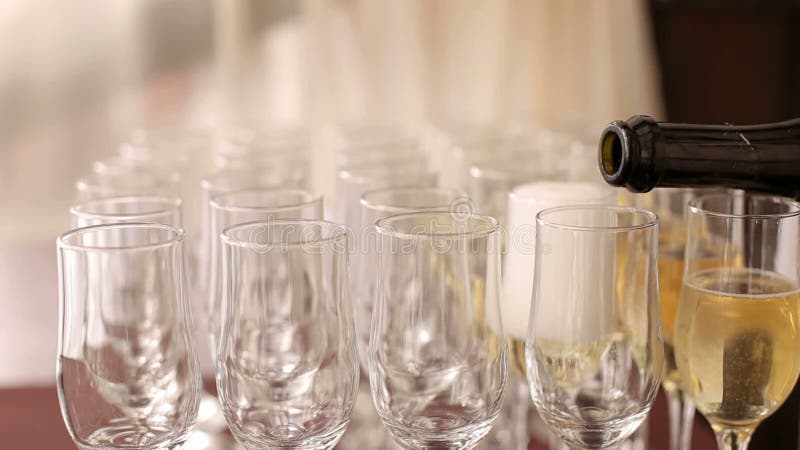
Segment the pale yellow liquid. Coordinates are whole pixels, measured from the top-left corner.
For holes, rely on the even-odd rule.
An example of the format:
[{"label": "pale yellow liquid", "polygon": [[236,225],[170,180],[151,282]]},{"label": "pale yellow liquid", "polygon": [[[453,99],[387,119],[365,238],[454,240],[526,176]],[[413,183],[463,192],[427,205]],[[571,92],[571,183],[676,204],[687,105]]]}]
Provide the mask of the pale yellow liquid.
[{"label": "pale yellow liquid", "polygon": [[775,411],[791,392],[800,371],[800,334],[797,329],[800,318],[800,293],[796,284],[773,272],[745,269],[706,269],[692,275],[684,282],[681,301],[678,309],[675,336],[676,359],[685,392],[693,398],[698,408],[716,429],[755,425]]},{"label": "pale yellow liquid", "polygon": [[659,294],[661,310],[662,327],[665,349],[665,376],[663,382],[667,389],[680,389],[680,380],[674,357],[674,333],[675,321],[681,289],[684,266],[684,240],[679,240],[662,240],[658,258]]},{"label": "pale yellow liquid", "polygon": [[[674,357],[674,342],[675,324],[679,301],[683,284],[685,236],[684,232],[661,233],[659,241],[658,271],[659,279],[659,294],[661,310],[662,326],[665,348],[665,376],[663,382],[666,389],[671,390],[680,389],[680,377]],[[723,265],[737,265],[741,262],[737,256],[730,257],[726,260],[723,253],[724,247],[720,245],[704,248],[700,254],[696,254],[694,267],[698,270],[709,269]]]},{"label": "pale yellow liquid", "polygon": [[599,337],[594,340],[578,343],[569,343],[557,342],[544,339],[535,340],[533,347],[540,371],[546,373],[548,378],[557,388],[565,390],[576,390],[584,387],[588,381],[594,378],[601,366],[603,356],[613,344],[623,342],[624,336],[618,333],[613,333]]},{"label": "pale yellow liquid", "polygon": [[526,367],[525,344],[525,340],[519,339],[512,337],[508,337],[507,340],[509,352],[509,366],[512,372],[522,380],[527,380]]}]

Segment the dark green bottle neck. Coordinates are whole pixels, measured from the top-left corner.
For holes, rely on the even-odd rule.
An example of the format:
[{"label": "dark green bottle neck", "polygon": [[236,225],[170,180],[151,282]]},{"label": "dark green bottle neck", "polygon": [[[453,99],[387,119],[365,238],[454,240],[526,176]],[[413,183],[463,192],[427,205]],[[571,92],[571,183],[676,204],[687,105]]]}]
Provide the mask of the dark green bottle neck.
[{"label": "dark green bottle neck", "polygon": [[655,187],[695,187],[716,186],[760,190],[792,195],[800,194],[800,118],[782,122],[747,126],[658,123],[648,116],[635,116],[627,121],[614,121],[605,129],[601,138],[599,153],[600,171],[610,185],[623,186],[634,192],[646,192]]}]

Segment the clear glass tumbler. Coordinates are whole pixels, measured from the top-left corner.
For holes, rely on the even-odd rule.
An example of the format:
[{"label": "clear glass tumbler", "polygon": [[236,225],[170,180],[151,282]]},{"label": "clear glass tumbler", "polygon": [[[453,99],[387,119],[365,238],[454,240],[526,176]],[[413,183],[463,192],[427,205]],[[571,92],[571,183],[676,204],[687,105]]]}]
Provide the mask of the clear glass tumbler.
[{"label": "clear glass tumbler", "polygon": [[419,212],[388,217],[377,222],[379,253],[369,356],[371,389],[378,414],[395,441],[405,448],[469,449],[474,447],[490,430],[501,409],[503,392],[507,376],[507,348],[504,341],[498,303],[501,249],[499,228],[495,219],[487,216],[446,212]]},{"label": "clear glass tumbler", "polygon": [[209,230],[208,234],[211,238],[209,242],[210,246],[208,250],[210,256],[207,281],[210,283],[208,288],[209,302],[207,320],[211,338],[212,353],[216,353],[216,349],[221,325],[221,320],[224,280],[222,271],[221,234],[226,228],[252,221],[270,221],[278,219],[322,219],[323,209],[322,195],[298,189],[253,188],[219,194],[210,200],[210,222],[206,225]]},{"label": "clear glass tumbler", "polygon": [[342,436],[350,419],[357,393],[359,374],[355,333],[348,287],[347,236],[343,227],[329,222],[306,220],[276,220],[242,224],[227,228],[221,237],[224,254],[224,303],[220,343],[217,356],[217,378],[218,394],[230,428],[237,440],[249,450],[281,448],[331,449]]},{"label": "clear glass tumbler", "polygon": [[653,404],[663,371],[663,346],[658,298],[657,266],[658,220],[653,212],[620,206],[591,205],[557,207],[541,211],[537,216],[536,226],[534,290],[526,346],[526,368],[532,398],[542,418],[555,434],[573,448],[611,448],[632,434],[644,420]]},{"label": "clear glass tumbler", "polygon": [[77,229],[60,236],[57,241],[60,288],[60,333],[58,347],[57,382],[61,410],[70,435],[81,450],[129,449],[162,450],[179,448],[188,437],[196,420],[200,395],[200,374],[191,333],[192,326],[184,263],[183,230],[160,224],[108,224]]},{"label": "clear glass tumbler", "polygon": [[363,194],[360,201],[362,229],[352,230],[360,244],[353,257],[353,286],[356,327],[359,338],[359,356],[365,374],[369,363],[367,358],[374,297],[376,267],[378,262],[377,239],[374,226],[378,220],[395,215],[414,212],[433,211],[472,212],[473,207],[468,197],[462,192],[442,188],[426,187],[408,187],[404,188],[388,188],[369,191]]}]

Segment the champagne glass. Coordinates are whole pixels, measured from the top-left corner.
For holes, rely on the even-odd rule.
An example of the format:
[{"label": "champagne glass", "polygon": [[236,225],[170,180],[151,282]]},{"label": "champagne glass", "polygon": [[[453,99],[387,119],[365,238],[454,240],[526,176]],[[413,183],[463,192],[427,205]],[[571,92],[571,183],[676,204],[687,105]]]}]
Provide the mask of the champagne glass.
[{"label": "champagne glass", "polygon": [[154,172],[145,171],[133,173],[95,173],[80,178],[76,183],[77,201],[81,201],[118,196],[145,195],[180,196],[181,192],[179,186],[180,178],[175,172]]},{"label": "champagne glass", "polygon": [[288,126],[269,129],[241,128],[224,132],[216,149],[216,155],[231,159],[243,159],[256,155],[296,155],[304,158],[309,156],[310,141],[307,130],[301,127]]},{"label": "champagne glass", "polygon": [[351,144],[337,149],[334,156],[334,161],[338,169],[344,169],[356,166],[372,165],[379,164],[410,163],[419,162],[424,164],[428,162],[428,156],[422,145],[418,140],[409,138],[405,139],[399,139],[384,142]]},{"label": "champagne glass", "polygon": [[651,211],[617,206],[587,205],[557,207],[541,211],[536,218],[535,265],[533,296],[526,347],[526,367],[532,398],[541,416],[553,432],[570,446],[581,448],[610,448],[631,435],[644,420],[654,401],[663,370],[663,343],[661,335],[657,277],[658,220]]},{"label": "champagne glass", "polygon": [[200,394],[200,373],[190,332],[192,328],[184,264],[183,231],[167,225],[134,223],[101,225],[76,229],[60,236],[57,240],[60,289],[60,334],[58,346],[57,383],[61,410],[70,435],[81,450],[121,449],[179,449],[189,436],[196,419]]},{"label": "champagne glass", "polygon": [[[212,246],[216,244],[216,239],[222,230],[212,230],[211,224],[212,220],[211,202],[214,197],[231,192],[252,189],[304,188],[307,181],[305,177],[297,173],[289,172],[280,172],[276,170],[265,170],[259,167],[253,167],[245,169],[220,169],[206,176],[201,182],[201,212],[203,220],[198,256],[199,273],[208,275],[210,268],[210,261],[212,250]],[[207,276],[201,276],[197,281],[201,292],[208,296],[209,281]]]},{"label": "champagne glass", "polygon": [[594,183],[573,181],[540,181],[516,186],[507,196],[507,211],[506,242],[502,275],[502,293],[500,305],[504,329],[509,348],[509,364],[512,374],[511,387],[507,388],[506,403],[511,425],[515,428],[514,437],[520,444],[527,445],[530,434],[542,440],[554,440],[554,436],[549,433],[529,401],[530,393],[528,388],[525,358],[525,341],[527,335],[533,289],[532,269],[535,265],[534,246],[534,235],[536,215],[544,209],[560,206],[583,204],[604,204],[611,205],[616,203],[614,190]]},{"label": "champagne glass", "polygon": [[217,362],[217,383],[219,397],[230,429],[238,441],[248,449],[285,448],[331,449],[342,436],[350,419],[358,388],[358,364],[347,271],[347,238],[344,228],[330,222],[307,220],[275,220],[241,224],[226,229],[221,236],[224,258],[223,270],[225,303]]},{"label": "champagne glass", "polygon": [[337,212],[339,217],[338,221],[351,228],[357,230],[361,229],[360,222],[361,211],[359,201],[364,192],[380,188],[399,187],[435,187],[438,180],[438,174],[428,168],[428,163],[424,160],[409,161],[394,163],[381,163],[362,165],[339,170],[336,189],[337,193]]},{"label": "champagne glass", "polygon": [[[684,268],[684,252],[686,241],[686,216],[689,202],[703,191],[677,188],[660,188],[643,195],[636,196],[635,200],[637,205],[653,211],[659,216],[659,246],[658,267],[662,326],[665,344],[665,374],[661,384],[668,402],[670,441],[670,450],[690,450],[692,431],[695,413],[695,406],[691,398],[685,395],[681,387],[680,376],[675,362],[674,347],[674,335],[675,321],[681,290]],[[712,251],[704,264],[713,263],[714,259]]]},{"label": "champagne glass", "polygon": [[140,175],[151,176],[155,174],[162,178],[169,179],[179,182],[181,178],[178,168],[170,164],[163,164],[156,161],[149,160],[129,159],[118,155],[92,162],[92,172],[96,174],[110,176],[121,176]]},{"label": "champagne glass", "polygon": [[[180,176],[178,196],[183,200],[184,226],[190,241],[196,240],[201,228],[200,196],[197,188],[210,163],[213,140],[210,134],[202,130],[185,125],[174,123],[139,129],[131,133],[129,141],[120,147],[119,152],[120,157],[134,165],[144,165],[164,170],[164,168],[177,172]],[[196,256],[197,248],[190,248],[191,268],[196,271]]]},{"label": "champagne glass", "polygon": [[690,203],[688,215],[685,270],[675,326],[675,357],[685,393],[693,399],[698,409],[710,423],[717,437],[719,448],[727,450],[746,449],[754,429],[784,402],[796,383],[800,369],[800,293],[798,279],[798,239],[800,231],[800,203],[781,197],[737,193],[704,195]]},{"label": "champagne glass", "polygon": [[371,389],[378,414],[395,441],[406,449],[471,449],[488,433],[500,411],[507,372],[507,358],[498,306],[501,245],[499,227],[495,219],[487,216],[446,212],[420,212],[393,216],[379,220],[376,225],[380,248],[369,356]]},{"label": "champagne glass", "polygon": [[[209,339],[209,327],[217,327],[219,314],[217,304],[219,297],[217,281],[221,268],[218,257],[219,235],[224,228],[237,222],[242,222],[273,217],[278,206],[288,206],[295,201],[302,203],[306,200],[313,200],[314,195],[303,191],[281,190],[280,188],[301,188],[305,181],[305,175],[299,172],[289,171],[279,171],[277,167],[266,168],[255,165],[251,167],[236,169],[230,167],[218,170],[204,178],[201,183],[202,191],[202,208],[203,223],[198,254],[199,275],[194,283],[198,293],[197,297],[202,299],[202,305],[197,308],[202,316],[203,329],[199,333],[198,339]],[[225,428],[225,422],[216,396],[208,393],[203,397],[199,426],[213,431]],[[212,370],[216,351],[213,347],[216,340],[212,337],[208,355],[203,351],[201,361],[207,364],[203,367]],[[212,200],[227,194],[231,194],[214,203],[216,207],[212,208]],[[308,207],[312,209],[316,208],[316,202],[312,201]],[[285,214],[291,214],[294,209],[286,207]]]},{"label": "champagne glass", "polygon": [[[563,179],[563,172],[552,168],[551,164],[542,163],[545,155],[530,149],[519,149],[511,151],[501,151],[499,158],[495,152],[494,159],[476,163],[471,166],[469,172],[469,196],[474,200],[477,212],[495,217],[504,227],[507,210],[507,199],[509,194],[516,186],[530,182],[545,181],[551,181]],[[535,160],[538,164],[531,164],[529,160]]]},{"label": "champagne glass", "polygon": [[219,334],[224,281],[222,277],[222,255],[220,251],[220,235],[226,228],[251,221],[268,221],[278,219],[321,219],[323,210],[322,195],[298,189],[250,188],[216,195],[210,202],[211,213],[209,226],[211,239],[208,251],[210,256],[208,278],[210,284],[208,290],[209,295],[208,322],[211,340],[212,352],[216,353]]},{"label": "champagne glass", "polygon": [[406,213],[424,211],[472,212],[472,205],[466,194],[454,190],[430,187],[381,188],[366,192],[360,198],[362,228],[354,231],[358,236],[357,240],[362,243],[354,258],[355,286],[353,285],[356,326],[359,339],[359,357],[365,374],[367,369],[370,327],[372,317],[375,280],[375,268],[377,264],[376,239],[374,225],[378,220],[391,216]]},{"label": "champagne glass", "polygon": [[160,223],[179,227],[181,223],[180,199],[173,197],[151,196],[129,196],[127,197],[111,197],[79,202],[71,207],[72,224],[74,228],[111,223],[124,223],[139,222]]}]

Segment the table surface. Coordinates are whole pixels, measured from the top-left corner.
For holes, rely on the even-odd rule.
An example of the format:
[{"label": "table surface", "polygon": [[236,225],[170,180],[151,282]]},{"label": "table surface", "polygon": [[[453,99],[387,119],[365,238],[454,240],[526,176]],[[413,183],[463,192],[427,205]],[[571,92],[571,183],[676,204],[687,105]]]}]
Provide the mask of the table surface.
[{"label": "table surface", "polygon": [[[2,448],[17,450],[71,450],[75,448],[68,435],[61,416],[55,387],[39,387],[37,388],[0,389],[0,440],[3,444]],[[659,395],[650,416],[649,427],[650,450],[668,450],[667,434],[666,407],[663,396]],[[695,420],[692,449],[697,450],[714,450],[716,446],[710,428],[699,415]],[[528,449],[543,450],[547,448],[546,444],[531,439]],[[355,420],[344,437],[361,432]],[[361,446],[357,450],[372,450]]]}]

